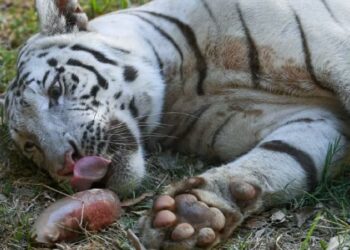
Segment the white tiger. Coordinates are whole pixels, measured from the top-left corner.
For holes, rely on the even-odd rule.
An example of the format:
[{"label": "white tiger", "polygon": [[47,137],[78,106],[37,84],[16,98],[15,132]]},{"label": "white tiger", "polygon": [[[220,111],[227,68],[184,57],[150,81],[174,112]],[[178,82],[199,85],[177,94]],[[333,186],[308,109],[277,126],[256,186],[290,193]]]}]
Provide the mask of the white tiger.
[{"label": "white tiger", "polygon": [[[140,221],[140,233],[142,241],[148,249],[177,249],[210,248],[228,237],[246,217],[267,207],[282,203],[315,188],[321,176],[329,143],[339,140],[341,147],[335,159],[344,157],[348,143],[348,120],[350,84],[350,2],[342,0],[181,0],[156,0],[144,6],[108,14],[88,22],[76,0],[37,0],[36,5],[40,20],[41,32],[28,40],[21,50],[17,65],[18,73],[7,92],[5,106],[11,135],[25,155],[44,168],[57,180],[70,180],[77,190],[89,188],[96,182],[103,182],[122,196],[135,189],[145,175],[143,138],[156,131],[167,136],[154,142],[154,138],[149,138],[149,144],[158,143],[181,152],[194,154],[217,165],[199,176],[190,178],[167,188],[165,194],[155,201],[153,210]],[[91,178],[75,181],[74,168],[87,168]],[[98,156],[93,163],[88,156]]]}]

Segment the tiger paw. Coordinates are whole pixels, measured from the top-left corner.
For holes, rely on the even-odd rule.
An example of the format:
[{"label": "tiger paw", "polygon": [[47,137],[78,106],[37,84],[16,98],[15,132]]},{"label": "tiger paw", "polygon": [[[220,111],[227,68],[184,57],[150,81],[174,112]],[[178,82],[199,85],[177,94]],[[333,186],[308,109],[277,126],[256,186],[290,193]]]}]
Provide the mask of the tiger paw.
[{"label": "tiger paw", "polygon": [[240,181],[233,181],[229,183],[227,188],[230,198],[228,201],[225,196],[209,190],[205,188],[205,181],[200,178],[191,178],[188,180],[177,184],[170,193],[170,195],[163,195],[155,200],[151,213],[140,220],[140,229],[141,239],[147,249],[207,249],[212,247],[228,237],[243,221],[245,209],[253,206],[260,196],[260,189],[246,182]]}]

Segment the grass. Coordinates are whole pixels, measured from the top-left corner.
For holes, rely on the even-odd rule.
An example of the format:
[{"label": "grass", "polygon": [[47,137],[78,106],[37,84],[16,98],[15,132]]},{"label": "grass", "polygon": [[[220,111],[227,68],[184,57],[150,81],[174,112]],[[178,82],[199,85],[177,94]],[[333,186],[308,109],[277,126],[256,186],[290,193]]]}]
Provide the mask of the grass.
[{"label": "grass", "polygon": [[[312,194],[307,193],[302,197],[292,202],[288,206],[273,209],[251,218],[224,244],[217,249],[326,249],[329,239],[340,234],[350,234],[350,171],[341,171],[338,177],[334,179],[330,177],[329,167],[333,164],[333,160],[338,148],[336,143],[330,146],[329,153],[325,158],[326,170],[318,189]],[[61,197],[61,192],[70,192],[63,187],[58,186],[44,173],[38,170],[28,161],[20,157],[8,137],[6,125],[0,123],[0,240],[1,244],[0,249],[42,249],[33,243],[30,237],[30,230],[35,220],[42,209]],[[18,48],[29,36],[37,31],[36,15],[33,9],[34,1],[4,0],[0,3],[0,93],[4,91],[8,83],[15,75],[15,62]],[[85,233],[80,241],[70,244],[63,244],[57,245],[57,249],[131,249],[130,245],[126,238],[126,229],[133,227],[139,217],[151,207],[151,198],[127,210],[121,219],[103,232],[96,234]],[[159,193],[164,185],[185,176],[193,175],[204,170],[205,164],[188,157],[176,156],[158,153],[151,156],[148,160],[148,167],[150,174],[144,183],[143,188],[140,192],[150,192]],[[132,4],[139,4],[145,1],[113,0],[86,0],[80,1],[90,17],[96,16],[109,11],[128,7]],[[285,219],[281,222],[274,221],[271,216],[277,211],[285,213]],[[305,223],[301,223],[299,218],[304,217]]]}]

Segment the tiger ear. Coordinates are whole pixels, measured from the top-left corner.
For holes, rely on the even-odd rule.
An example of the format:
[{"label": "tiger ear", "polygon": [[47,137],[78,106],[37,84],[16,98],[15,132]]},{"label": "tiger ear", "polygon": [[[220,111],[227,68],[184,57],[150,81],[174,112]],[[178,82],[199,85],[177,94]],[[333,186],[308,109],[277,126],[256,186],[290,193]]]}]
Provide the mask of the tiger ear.
[{"label": "tiger ear", "polygon": [[44,35],[51,35],[67,33],[74,32],[82,30],[86,30],[87,25],[88,21],[88,17],[79,4],[78,0],[36,0],[36,10],[38,14],[40,25],[41,33]]}]

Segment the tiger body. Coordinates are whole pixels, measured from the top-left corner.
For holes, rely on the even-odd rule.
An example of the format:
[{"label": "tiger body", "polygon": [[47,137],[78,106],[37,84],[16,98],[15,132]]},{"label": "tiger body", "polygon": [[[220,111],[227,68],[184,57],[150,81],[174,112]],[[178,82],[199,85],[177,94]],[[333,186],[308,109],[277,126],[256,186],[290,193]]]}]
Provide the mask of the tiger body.
[{"label": "tiger body", "polygon": [[[154,55],[150,58],[164,76],[166,87],[163,121],[167,126],[161,132],[174,138],[160,140],[164,145],[170,147],[180,143],[179,148],[186,152],[198,153],[203,156],[213,156],[225,161],[230,160],[246,152],[278,126],[288,121],[291,115],[297,113],[302,109],[316,108],[322,106],[336,109],[338,113],[342,112],[331,89],[326,86],[332,81],[329,74],[333,67],[329,62],[332,55],[326,56],[323,50],[311,52],[316,58],[321,57],[318,62],[314,62],[315,72],[309,72],[301,33],[295,11],[314,11],[315,4],[311,2],[308,9],[303,2],[295,2],[293,7],[286,2],[282,6],[271,3],[256,1],[241,4],[236,1],[207,3],[171,1],[153,3],[148,6],[100,17],[90,23],[90,28],[105,35],[118,37],[124,32],[122,28],[114,29],[116,24],[126,28],[126,35],[144,43],[136,45],[149,55]],[[202,141],[215,143],[218,127],[233,114],[244,116],[231,119],[233,130],[244,131],[239,135],[234,132],[230,134],[230,140],[241,145],[226,145],[227,133],[223,136],[223,141],[218,143],[217,149]],[[191,119],[180,114],[193,114],[208,104],[212,106],[203,120],[196,121],[198,127],[186,132]],[[345,41],[347,34],[338,23],[334,23],[333,16],[328,16],[329,20],[315,24],[304,24],[316,26],[309,28],[316,30],[328,25],[342,33]],[[174,10],[181,10],[177,21],[181,23],[145,12],[158,12],[171,17],[175,16]],[[279,24],[269,31],[269,16],[274,13],[274,21]],[[326,44],[332,53],[336,50],[337,44]],[[323,33],[314,39],[321,40],[325,39]],[[190,131],[190,137],[178,136]],[[213,126],[208,126],[209,120],[215,120]],[[281,104],[289,106],[281,112]],[[244,10],[247,21],[240,16]],[[269,129],[272,119],[277,123]],[[324,9],[324,16],[329,15],[328,9]],[[181,29],[182,24],[192,30]],[[251,30],[246,27],[253,23]],[[299,31],[299,39],[294,38]],[[267,14],[258,16],[257,12]],[[260,39],[253,39],[253,34]],[[256,58],[249,58],[254,53]],[[105,30],[101,27],[112,27]],[[193,35],[196,41],[191,41]],[[226,6],[224,10],[219,6]],[[323,3],[319,2],[321,8]]]},{"label": "tiger body", "polygon": [[[227,237],[248,216],[269,206],[278,204],[314,189],[321,177],[328,146],[338,140],[340,147],[336,159],[345,156],[348,128],[350,66],[347,57],[350,49],[347,44],[350,4],[342,0],[324,1],[225,0],[207,1],[157,0],[140,7],[112,13],[96,18],[87,24],[81,11],[73,11],[75,23],[68,22],[61,13],[60,19],[49,20],[45,1],[37,1],[39,16],[41,12],[42,33],[28,41],[19,55],[17,78],[9,88],[5,105],[12,137],[23,148],[25,138],[32,137],[40,149],[29,156],[39,165],[44,166],[54,178],[60,180],[68,177],[56,174],[73,156],[67,156],[67,148],[72,147],[83,155],[101,155],[114,163],[107,180],[103,179],[108,187],[120,193],[130,192],[130,185],[137,187],[145,173],[143,140],[150,147],[155,143],[182,152],[196,155],[219,166],[207,171],[198,177],[175,184],[165,191],[179,204],[175,214],[196,228],[194,235],[176,242],[169,235],[169,229],[164,230],[154,225],[153,221],[159,211],[154,211],[140,222],[142,239],[147,248],[190,249],[196,246],[209,248]],[[225,226],[218,229],[207,221],[205,214],[198,213],[200,224],[181,214],[181,201],[176,200],[177,194],[192,194],[203,203],[220,210],[225,219]],[[206,242],[201,238],[202,226],[215,232],[213,241]],[[57,82],[62,82],[60,97],[50,97],[50,90]],[[250,192],[236,187],[245,185]],[[75,7],[77,1],[68,1]],[[54,142],[62,147],[52,147]]]}]

